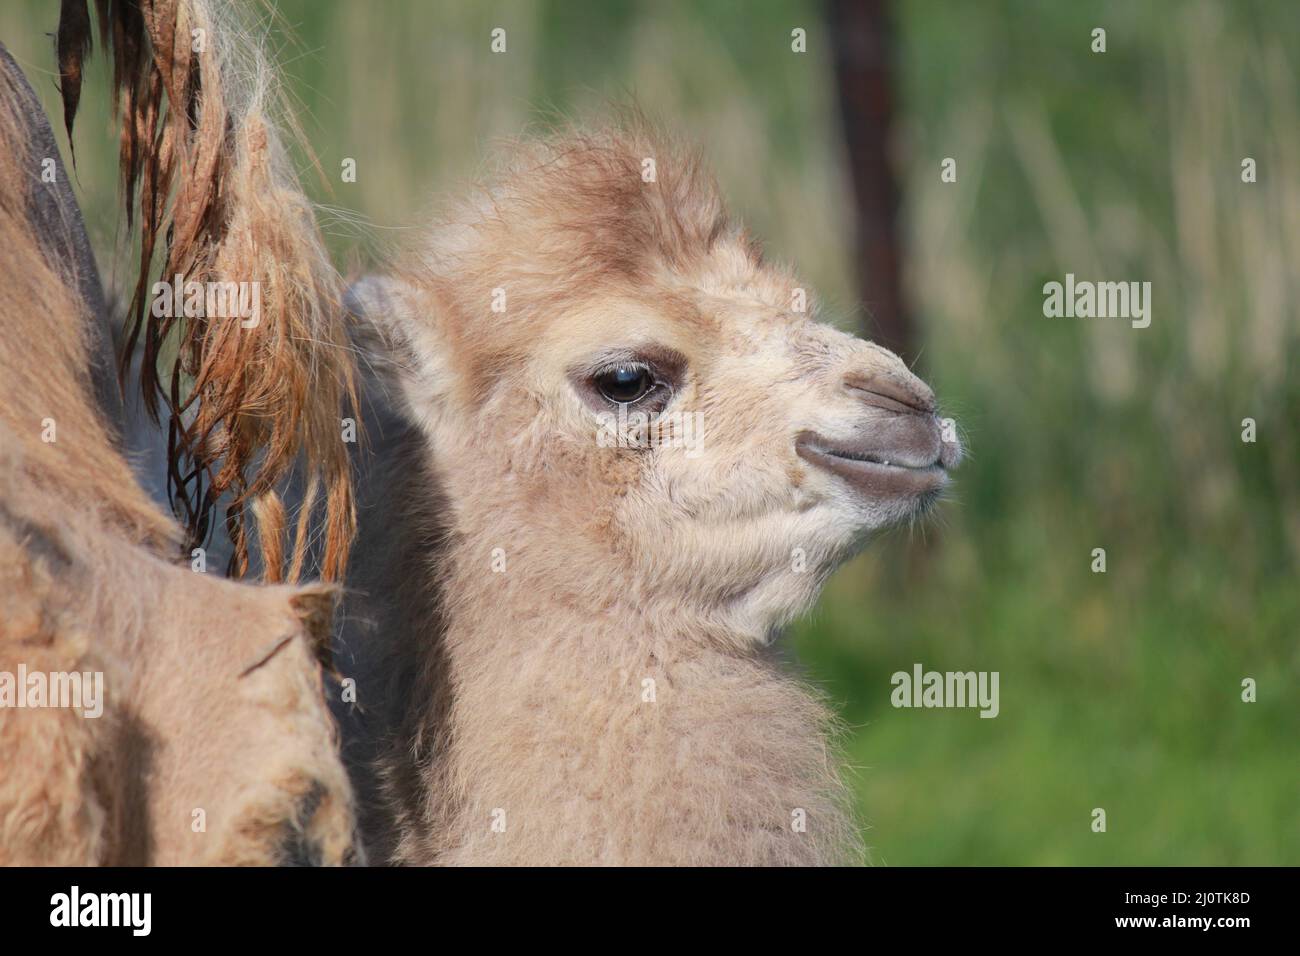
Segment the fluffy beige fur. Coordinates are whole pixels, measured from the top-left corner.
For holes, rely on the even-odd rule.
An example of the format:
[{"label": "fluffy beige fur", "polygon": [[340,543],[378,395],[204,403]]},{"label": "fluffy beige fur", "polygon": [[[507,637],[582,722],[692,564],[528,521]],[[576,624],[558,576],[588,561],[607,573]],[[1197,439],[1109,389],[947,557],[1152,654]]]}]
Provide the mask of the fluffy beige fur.
[{"label": "fluffy beige fur", "polygon": [[[859,861],[863,854],[833,746],[834,723],[819,694],[780,663],[771,638],[811,603],[828,574],[873,530],[917,512],[930,496],[856,493],[796,455],[795,437],[809,428],[832,439],[857,435],[887,418],[852,394],[845,381],[882,382],[932,407],[933,397],[893,354],[815,321],[794,275],[764,261],[755,243],[729,219],[701,161],[634,118],[606,132],[574,132],[520,148],[495,185],[453,212],[384,279],[365,279],[352,294],[372,354],[387,356],[388,379],[374,386],[392,395],[413,436],[385,492],[386,501],[363,508],[356,580],[366,588],[387,576],[394,593],[419,588],[438,597],[412,613],[358,600],[354,613],[378,622],[376,633],[344,645],[358,659],[359,707],[371,710],[360,738],[357,777],[376,779],[367,828],[374,846],[397,862],[454,864],[820,864]],[[583,381],[604,357],[632,351],[674,355],[684,367],[671,407],[704,418],[703,449],[602,447]],[[383,548],[404,554],[380,574],[367,566]],[[655,160],[656,180],[643,180],[644,160]]]}]

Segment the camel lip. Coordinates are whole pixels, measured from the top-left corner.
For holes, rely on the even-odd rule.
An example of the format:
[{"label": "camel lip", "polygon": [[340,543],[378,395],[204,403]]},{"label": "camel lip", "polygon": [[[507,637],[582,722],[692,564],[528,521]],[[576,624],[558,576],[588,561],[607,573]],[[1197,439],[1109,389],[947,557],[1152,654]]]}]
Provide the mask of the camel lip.
[{"label": "camel lip", "polygon": [[796,439],[796,454],[806,461],[845,480],[856,489],[872,497],[919,495],[938,491],[948,482],[948,472],[940,458],[923,465],[909,465],[890,458],[887,453],[871,452],[832,441],[812,432],[802,432]]},{"label": "camel lip", "polygon": [[833,458],[848,462],[916,472],[947,471],[939,457],[926,465],[909,465],[888,457],[887,453],[871,452],[834,442],[812,432],[802,432],[796,440],[796,449],[805,459],[809,456]]}]

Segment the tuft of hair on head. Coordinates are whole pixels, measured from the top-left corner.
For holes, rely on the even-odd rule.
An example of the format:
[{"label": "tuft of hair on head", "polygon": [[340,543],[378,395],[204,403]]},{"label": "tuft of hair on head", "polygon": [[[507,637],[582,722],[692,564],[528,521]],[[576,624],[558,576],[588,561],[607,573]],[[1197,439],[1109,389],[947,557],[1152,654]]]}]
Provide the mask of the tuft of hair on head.
[{"label": "tuft of hair on head", "polygon": [[510,250],[531,268],[550,258],[556,269],[544,277],[554,288],[554,275],[566,276],[566,284],[581,287],[611,276],[639,281],[655,261],[679,269],[707,254],[715,241],[732,227],[716,184],[700,150],[676,140],[635,106],[611,106],[609,121],[589,126],[576,121],[557,123],[523,139],[503,144],[498,153],[504,160],[471,197],[435,226],[434,249],[448,264],[460,264],[479,253],[496,258]]},{"label": "tuft of hair on head", "polygon": [[[254,38],[212,0],[149,0],[137,3],[97,1],[101,46],[112,54],[116,110],[121,120],[120,181],[129,229],[138,221],[141,247],[119,372],[124,379],[138,344],[143,348],[141,381],[146,407],[157,422],[162,405],[168,413],[168,490],[193,543],[205,541],[221,496],[231,495],[224,519],[234,546],[231,574],[243,577],[249,566],[249,515],[256,524],[265,578],[283,579],[285,521],[277,490],[300,462],[308,487],[323,490],[325,523],[321,576],[335,581],[343,575],[355,525],[349,460],[338,422],[356,406],[354,368],[341,313],[342,283],[326,252],[312,206],[297,181],[274,118],[287,115],[270,66]],[[259,283],[260,321],[255,327],[178,315],[154,317],[147,301],[155,260],[160,281]],[[61,87],[69,139],[79,97],[83,62],[91,48],[86,0],[63,0],[58,35]],[[302,573],[311,524],[303,516],[287,559],[289,581]]]}]

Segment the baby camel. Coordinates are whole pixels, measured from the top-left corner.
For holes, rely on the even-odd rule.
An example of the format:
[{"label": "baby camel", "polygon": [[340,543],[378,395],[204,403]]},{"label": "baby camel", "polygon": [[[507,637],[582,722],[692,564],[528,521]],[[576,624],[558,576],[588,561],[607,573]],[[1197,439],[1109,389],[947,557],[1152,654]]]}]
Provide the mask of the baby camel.
[{"label": "baby camel", "polygon": [[[357,683],[357,706],[342,715],[353,774],[367,804],[365,828],[376,860],[456,864],[816,864],[858,861],[862,850],[836,767],[830,714],[815,691],[784,671],[771,645],[782,627],[811,604],[827,576],[876,530],[920,512],[938,497],[962,451],[941,432],[933,394],[893,353],[814,321],[810,297],[793,274],[765,262],[755,242],[732,223],[698,157],[635,123],[524,147],[496,184],[429,233],[386,277],[360,281],[351,294],[363,344],[379,373],[368,387],[375,449],[362,485],[360,532],[339,659]],[[620,412],[643,413],[662,427],[618,426]]]}]

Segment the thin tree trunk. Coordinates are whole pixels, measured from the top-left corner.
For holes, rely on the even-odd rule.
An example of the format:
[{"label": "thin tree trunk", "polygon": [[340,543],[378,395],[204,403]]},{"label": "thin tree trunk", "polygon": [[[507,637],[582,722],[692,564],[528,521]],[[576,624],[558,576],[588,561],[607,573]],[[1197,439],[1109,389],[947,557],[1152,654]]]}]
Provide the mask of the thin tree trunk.
[{"label": "thin tree trunk", "polygon": [[828,6],[837,88],[853,186],[856,235],[856,258],[860,296],[868,314],[861,332],[900,355],[910,365],[916,358],[916,338],[902,290],[898,225],[899,191],[889,157],[894,117],[893,37],[887,0],[830,0]]}]

